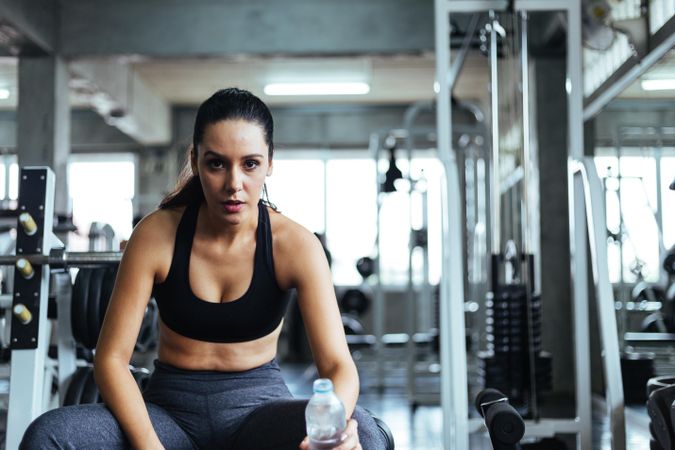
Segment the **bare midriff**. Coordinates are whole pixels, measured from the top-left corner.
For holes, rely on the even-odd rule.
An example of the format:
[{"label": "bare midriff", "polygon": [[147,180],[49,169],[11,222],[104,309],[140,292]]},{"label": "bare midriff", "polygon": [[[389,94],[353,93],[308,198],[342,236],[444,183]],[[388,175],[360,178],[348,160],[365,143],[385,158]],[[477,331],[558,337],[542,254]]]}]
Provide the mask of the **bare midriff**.
[{"label": "bare midriff", "polygon": [[267,335],[251,341],[231,343],[219,343],[207,342],[188,338],[177,333],[169,328],[160,319],[159,334],[158,359],[163,362],[179,368],[191,370],[203,370],[233,372],[248,370],[258,367],[272,360],[276,355],[277,345],[283,322],[273,331]]}]

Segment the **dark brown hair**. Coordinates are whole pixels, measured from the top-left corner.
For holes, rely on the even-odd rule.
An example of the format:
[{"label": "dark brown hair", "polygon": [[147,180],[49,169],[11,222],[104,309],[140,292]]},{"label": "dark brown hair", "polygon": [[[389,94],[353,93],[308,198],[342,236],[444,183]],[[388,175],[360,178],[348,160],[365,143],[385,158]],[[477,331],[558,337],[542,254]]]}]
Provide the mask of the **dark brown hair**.
[{"label": "dark brown hair", "polygon": [[[228,88],[216,92],[199,106],[195,120],[192,143],[187,152],[185,163],[179,175],[176,186],[172,192],[166,195],[160,204],[159,208],[172,208],[195,203],[201,203],[204,199],[204,193],[198,176],[192,172],[191,163],[191,151],[197,152],[207,126],[223,120],[239,119],[254,123],[260,126],[263,131],[265,141],[268,147],[268,157],[271,162],[274,153],[273,136],[273,119],[268,107],[257,97],[248,91],[236,88]],[[263,186],[264,203],[276,210],[276,206],[269,202],[266,186]]]}]

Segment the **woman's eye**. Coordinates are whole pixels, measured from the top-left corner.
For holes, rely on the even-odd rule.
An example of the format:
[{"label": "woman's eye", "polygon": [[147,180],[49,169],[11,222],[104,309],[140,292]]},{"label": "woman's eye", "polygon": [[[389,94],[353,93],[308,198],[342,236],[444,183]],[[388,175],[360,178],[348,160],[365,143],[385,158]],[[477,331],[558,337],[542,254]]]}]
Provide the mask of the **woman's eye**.
[{"label": "woman's eye", "polygon": [[208,162],[208,166],[211,168],[222,168],[223,166],[223,165],[222,161],[218,160],[211,160],[209,161]]},{"label": "woman's eye", "polygon": [[259,162],[255,160],[247,160],[245,163],[245,167],[249,169],[253,169],[257,167],[259,164]]}]

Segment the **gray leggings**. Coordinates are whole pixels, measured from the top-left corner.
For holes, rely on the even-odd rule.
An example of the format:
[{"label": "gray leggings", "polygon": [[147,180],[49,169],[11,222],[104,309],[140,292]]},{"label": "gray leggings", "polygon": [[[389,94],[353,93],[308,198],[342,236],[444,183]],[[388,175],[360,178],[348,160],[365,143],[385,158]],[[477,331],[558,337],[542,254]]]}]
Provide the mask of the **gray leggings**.
[{"label": "gray leggings", "polygon": [[[257,368],[240,372],[194,371],[181,369],[156,361],[155,370],[143,395],[155,431],[166,449],[296,449],[305,435],[304,409],[307,401],[293,399],[282,378],[277,362],[273,360]],[[114,416],[103,403],[64,407],[49,411],[37,418],[28,428],[20,445],[20,449],[116,449],[129,448],[129,443]],[[386,448],[384,438],[372,417],[358,406],[352,416],[359,424],[359,437],[364,450],[380,450]]]}]

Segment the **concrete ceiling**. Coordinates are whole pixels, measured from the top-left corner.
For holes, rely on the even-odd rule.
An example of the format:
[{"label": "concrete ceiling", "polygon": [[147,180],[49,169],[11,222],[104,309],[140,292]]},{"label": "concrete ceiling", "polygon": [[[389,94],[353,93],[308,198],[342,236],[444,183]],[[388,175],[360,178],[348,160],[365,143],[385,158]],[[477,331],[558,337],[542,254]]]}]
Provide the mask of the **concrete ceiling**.
[{"label": "concrete ceiling", "polygon": [[675,49],[671,49],[667,55],[658,62],[644,75],[634,82],[619,96],[620,98],[643,99],[675,99],[675,90],[649,91],[643,90],[640,83],[642,79],[675,79]]},{"label": "concrete ceiling", "polygon": [[[434,62],[433,55],[433,0],[343,0],[339,1],[291,0],[280,2],[261,0],[214,2],[210,0],[171,1],[161,0],[120,0],[113,2],[102,0],[33,0],[29,2],[2,2],[1,16],[24,39],[7,49],[27,53],[34,47],[49,55],[55,52],[72,61],[99,61],[84,68],[108,79],[83,81],[86,75],[73,79],[73,106],[85,106],[94,88],[104,91],[105,83],[114,88],[125,84],[124,79],[137,76],[160,103],[183,105],[196,105],[215,90],[227,86],[240,86],[256,92],[273,105],[332,103],[357,103],[380,104],[405,103],[433,98]],[[368,95],[348,97],[263,97],[262,88],[268,82],[302,78],[326,78],[334,76],[364,78],[372,86]],[[488,71],[486,58],[473,52],[462,71],[455,92],[458,98],[482,99],[487,96]],[[10,90],[10,98],[0,101],[0,108],[13,108],[16,104],[16,59],[0,58],[0,86]],[[475,18],[480,27],[486,16],[458,15],[453,20],[454,43],[458,46]],[[550,25],[560,28],[555,14],[536,19],[546,29],[533,32],[533,38],[540,35],[544,49],[550,42]],[[644,92],[637,86],[632,86],[622,95],[634,98],[673,98],[675,91]],[[668,61],[654,68],[664,74],[675,72],[672,51]],[[129,107],[128,89],[121,89],[121,100],[108,93],[120,108]]]},{"label": "concrete ceiling", "polygon": [[[422,100],[430,100],[434,98],[435,61],[433,56],[407,56],[322,57],[310,58],[266,58],[151,60],[134,63],[133,67],[149,88],[173,104],[184,105],[197,104],[222,87],[235,86],[251,90],[272,105],[336,103],[383,104],[404,104]],[[371,87],[369,94],[346,96],[266,96],[263,92],[264,85],[271,82],[291,82],[295,81],[367,81]],[[455,93],[464,98],[477,98],[485,94],[489,80],[486,59],[480,55],[473,55],[466,60],[463,74],[458,81]]]},{"label": "concrete ceiling", "polygon": [[[150,90],[172,105],[197,105],[216,90],[224,87],[235,86],[251,90],[271,105],[337,104],[406,104],[421,100],[431,100],[434,96],[435,61],[432,55],[400,55],[396,56],[324,57],[277,57],[245,56],[221,58],[186,58],[182,59],[118,58],[119,64],[129,64]],[[307,79],[326,80],[334,78],[362,79],[370,83],[371,89],[367,95],[339,96],[270,97],[263,94],[264,85],[274,81],[287,81]],[[455,89],[455,95],[462,99],[484,100],[488,96],[489,72],[487,59],[479,53],[469,53]],[[3,56],[0,60],[0,87],[10,90],[9,99],[0,99],[0,109],[14,109],[17,103],[17,58]],[[675,99],[675,91],[643,91],[638,80],[619,96],[634,99]],[[673,50],[641,78],[675,77],[675,50]],[[70,104],[74,107],[88,107],[88,101],[73,82]]]},{"label": "concrete ceiling", "polygon": [[[274,57],[270,58],[254,57],[179,59],[120,58],[118,63],[130,65],[150,90],[173,105],[197,105],[219,88],[234,86],[250,90],[272,105],[319,104],[323,103],[376,104],[406,104],[421,100],[431,100],[434,96],[435,63],[433,55],[411,56],[395,56],[327,57],[305,58]],[[369,94],[349,96],[267,96],[262,92],[265,84],[276,81],[315,80],[363,80],[371,85]],[[479,54],[468,56],[454,92],[460,97],[476,99],[485,96],[489,80],[489,73],[486,58]],[[17,103],[17,58],[0,58],[0,87],[10,90],[9,99],[0,99],[0,109],[14,109]],[[77,81],[72,83],[71,105],[75,107],[87,107],[86,95],[78,90]]]}]

